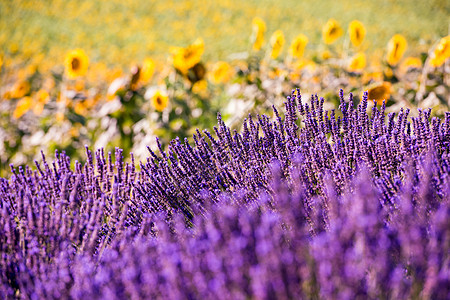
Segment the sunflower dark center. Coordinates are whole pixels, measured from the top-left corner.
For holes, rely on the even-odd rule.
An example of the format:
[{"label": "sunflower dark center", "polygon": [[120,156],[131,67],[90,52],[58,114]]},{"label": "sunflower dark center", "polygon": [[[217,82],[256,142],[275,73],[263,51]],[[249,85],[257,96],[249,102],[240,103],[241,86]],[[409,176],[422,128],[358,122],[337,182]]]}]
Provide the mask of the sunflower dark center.
[{"label": "sunflower dark center", "polygon": [[376,99],[377,100],[381,99],[386,97],[386,95],[385,95],[387,91],[386,90],[383,86],[379,86],[381,87],[376,87],[369,91],[369,95],[368,95],[370,100]]},{"label": "sunflower dark center", "polygon": [[184,58],[187,59],[189,59],[192,55],[193,57],[194,51],[190,49],[187,49],[184,53]]},{"label": "sunflower dark center", "polygon": [[392,53],[394,53],[394,57],[397,56],[397,53],[399,49],[399,45],[400,47],[399,43],[396,43],[394,48],[394,52]]},{"label": "sunflower dark center", "polygon": [[337,32],[337,28],[336,27],[332,27],[329,32],[329,35],[332,35],[336,33]]},{"label": "sunflower dark center", "polygon": [[71,62],[71,66],[73,70],[76,70],[80,68],[81,63],[79,59],[77,58],[73,58]]}]

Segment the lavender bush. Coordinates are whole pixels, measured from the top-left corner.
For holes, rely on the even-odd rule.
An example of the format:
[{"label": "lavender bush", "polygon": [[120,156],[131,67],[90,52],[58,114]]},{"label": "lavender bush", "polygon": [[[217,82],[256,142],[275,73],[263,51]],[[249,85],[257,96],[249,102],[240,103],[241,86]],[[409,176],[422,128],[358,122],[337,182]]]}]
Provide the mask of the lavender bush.
[{"label": "lavender bush", "polygon": [[419,299],[450,299],[450,178],[450,112],[443,120],[431,117],[431,110],[418,110],[418,117],[409,117],[409,109],[386,115],[384,105],[367,113],[367,94],[358,106],[354,108],[352,94],[346,101],[341,90],[339,111],[323,111],[324,99],[313,95],[308,105],[303,102],[298,90],[286,100],[284,118],[274,109],[275,121],[264,115],[245,119],[241,132],[231,131],[219,117],[214,133],[197,131],[191,143],[174,139],[165,152],[160,146],[159,156],[149,148],[150,156],[136,169],[133,154],[130,162],[124,162],[121,149],[106,155],[102,149],[93,153],[86,148],[86,164],[75,162],[72,169],[70,157],[57,152],[51,164],[43,157],[41,164],[36,161],[36,169],[11,167],[10,179],[2,178],[0,188],[0,299],[142,299],[151,298],[176,299]]}]

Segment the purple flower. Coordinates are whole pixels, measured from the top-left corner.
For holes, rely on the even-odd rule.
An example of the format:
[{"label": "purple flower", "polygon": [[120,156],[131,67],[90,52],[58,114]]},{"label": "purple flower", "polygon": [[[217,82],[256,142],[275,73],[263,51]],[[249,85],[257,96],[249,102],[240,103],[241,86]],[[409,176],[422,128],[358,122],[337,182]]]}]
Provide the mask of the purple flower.
[{"label": "purple flower", "polygon": [[192,142],[175,139],[168,145],[166,153],[158,140],[159,154],[149,149],[149,157],[140,162],[138,169],[133,154],[127,162],[120,148],[106,154],[102,148],[93,153],[86,146],[86,163],[72,162],[64,152],[56,152],[54,161],[49,163],[43,154],[41,163],[36,162],[36,169],[11,166],[10,178],[0,178],[0,298],[144,299],[149,298],[180,299],[314,298],[318,299],[391,298],[448,298],[449,275],[450,113],[444,119],[432,118],[430,110],[419,110],[417,117],[410,117],[408,109],[386,115],[384,104],[367,112],[367,93],[358,107],[354,107],[352,94],[347,101],[341,90],[339,110],[323,111],[324,99],[314,95],[308,104],[303,102],[299,90],[287,98],[284,115],[274,107],[274,118],[264,115],[246,118],[240,132],[229,130],[219,114],[217,127],[211,132],[197,130]]}]

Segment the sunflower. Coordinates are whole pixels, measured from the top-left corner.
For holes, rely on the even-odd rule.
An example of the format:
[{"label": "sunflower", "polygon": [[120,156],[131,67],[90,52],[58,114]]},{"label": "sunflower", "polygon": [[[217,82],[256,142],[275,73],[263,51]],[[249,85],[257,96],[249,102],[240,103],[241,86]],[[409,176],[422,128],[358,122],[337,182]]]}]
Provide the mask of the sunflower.
[{"label": "sunflower", "polygon": [[383,72],[379,71],[375,71],[373,72],[363,72],[362,77],[362,82],[365,84],[369,83],[382,81],[384,77],[383,74]]},{"label": "sunflower", "polygon": [[43,111],[45,105],[49,100],[50,99],[49,94],[46,90],[41,89],[36,93],[35,98],[36,100],[33,109],[33,113],[36,115],[40,115]]},{"label": "sunflower", "polygon": [[366,66],[366,55],[362,52],[358,52],[360,53],[355,54],[350,60],[349,66],[348,67],[349,71],[354,72],[361,72]]},{"label": "sunflower", "polygon": [[263,44],[264,40],[264,34],[266,30],[266,25],[264,21],[261,18],[255,17],[252,22],[252,33],[251,40],[253,44],[253,50],[258,52],[261,48]]},{"label": "sunflower", "polygon": [[280,30],[276,30],[272,35],[270,39],[270,44],[272,48],[271,54],[271,58],[274,59],[276,59],[279,55],[281,52],[285,42],[285,40],[283,32]]},{"label": "sunflower", "polygon": [[20,98],[28,94],[30,90],[31,86],[29,82],[24,80],[22,81],[20,81],[15,84],[14,85],[10,94],[11,98]]},{"label": "sunflower", "polygon": [[207,97],[208,93],[208,83],[205,79],[198,81],[192,86],[192,92],[203,97]]},{"label": "sunflower", "polygon": [[366,32],[366,30],[364,26],[361,22],[357,20],[353,20],[349,25],[349,31],[350,39],[354,47],[356,47],[360,46],[365,36]]},{"label": "sunflower", "polygon": [[324,50],[321,54],[321,58],[324,60],[327,60],[331,58],[332,57],[332,53],[328,50]]},{"label": "sunflower", "polygon": [[27,96],[22,98],[18,101],[15,109],[13,113],[13,118],[17,119],[21,117],[23,115],[29,110],[30,110],[33,105],[33,100],[31,97]]},{"label": "sunflower", "polygon": [[390,98],[391,92],[391,84],[388,82],[383,82],[383,83],[372,86],[368,91],[368,100],[370,101],[375,100],[378,104],[382,104],[383,100],[387,100]]},{"label": "sunflower", "polygon": [[392,65],[393,66],[397,64],[401,59],[407,48],[407,42],[403,35],[397,34],[392,37],[388,43],[387,50],[387,57],[386,57],[388,64]]},{"label": "sunflower", "polygon": [[339,24],[336,20],[332,18],[327,21],[322,30],[322,35],[323,39],[326,44],[331,44],[335,42],[343,33],[343,31]]},{"label": "sunflower", "polygon": [[173,64],[175,68],[181,72],[186,75],[188,70],[200,62],[202,55],[204,51],[204,44],[203,40],[199,38],[191,45],[185,48],[179,47],[172,48],[171,51],[173,60]]},{"label": "sunflower", "polygon": [[444,64],[446,60],[450,57],[450,35],[441,39],[437,46],[435,48],[431,56],[430,62],[433,67],[438,67]]},{"label": "sunflower", "polygon": [[151,98],[151,102],[153,106],[157,111],[161,112],[167,107],[169,99],[167,95],[164,91],[160,90],[156,90],[152,97]]},{"label": "sunflower", "polygon": [[312,72],[316,69],[316,65],[314,61],[305,59],[300,59],[293,64],[293,67],[296,72],[299,72],[304,69],[308,69],[311,73]]},{"label": "sunflower", "polygon": [[300,34],[293,40],[290,46],[290,52],[291,56],[295,57],[300,59],[303,55],[304,51],[305,48],[308,43],[308,38],[304,34]]},{"label": "sunflower", "polygon": [[142,82],[146,82],[150,80],[152,77],[154,73],[155,69],[155,63],[152,59],[148,58],[146,58],[143,63],[143,65],[140,71],[140,79]]},{"label": "sunflower", "polygon": [[219,61],[213,66],[212,71],[212,81],[216,83],[225,83],[230,80],[233,74],[233,72],[232,68],[228,63],[223,61]]},{"label": "sunflower", "polygon": [[65,62],[65,68],[69,79],[73,79],[80,76],[83,76],[87,71],[89,63],[89,60],[87,56],[84,51],[85,50],[80,49],[76,49],[71,51],[66,55]]},{"label": "sunflower", "polygon": [[414,57],[408,57],[404,59],[405,60],[401,63],[400,68],[401,72],[404,73],[411,69],[418,69],[422,67],[422,60],[421,62],[420,58]]},{"label": "sunflower", "polygon": [[87,102],[82,100],[83,101],[77,101],[74,106],[74,110],[76,114],[81,115],[86,115],[88,113],[88,109]]},{"label": "sunflower", "polygon": [[0,72],[2,67],[3,63],[3,60],[1,54],[0,57]]}]

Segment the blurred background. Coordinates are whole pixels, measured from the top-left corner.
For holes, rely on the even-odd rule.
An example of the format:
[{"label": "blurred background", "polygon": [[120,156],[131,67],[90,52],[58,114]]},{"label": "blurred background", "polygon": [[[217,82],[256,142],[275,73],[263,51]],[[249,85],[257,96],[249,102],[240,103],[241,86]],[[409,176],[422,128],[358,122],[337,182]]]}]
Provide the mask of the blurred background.
[{"label": "blurred background", "polygon": [[305,33],[310,39],[309,49],[321,42],[321,27],[330,18],[334,18],[344,25],[357,18],[365,25],[367,33],[366,48],[378,48],[385,45],[391,36],[398,33],[403,34],[411,45],[410,50],[411,54],[424,49],[431,42],[448,34],[450,7],[449,1],[441,0],[422,1],[418,0],[344,1],[302,1],[284,0],[280,1],[262,0],[238,1],[234,0],[214,1],[185,1],[181,0],[153,1],[138,0],[132,1],[122,1],[116,0],[100,1],[78,0],[18,1],[0,1],[0,43],[5,53],[17,53],[23,56],[42,56],[55,62],[62,62],[64,56],[67,51],[74,48],[83,48],[92,60],[109,64],[126,66],[139,61],[150,55],[164,59],[170,47],[187,45],[199,37],[203,38],[206,46],[204,56],[206,60],[226,60],[230,54],[248,49],[253,17],[259,17],[266,22],[268,33],[280,29],[284,32],[286,39],[290,40],[300,33]]},{"label": "blurred background", "polygon": [[325,97],[329,109],[337,106],[339,89],[356,94],[353,100],[357,105],[363,90],[369,90],[369,97],[379,105],[385,100],[388,109],[394,110],[400,107],[432,107],[434,115],[443,115],[450,105],[448,72],[450,9],[450,1],[354,1],[290,1],[251,0],[247,1],[171,1],[125,0],[91,1],[78,0],[30,1],[0,1],[0,173],[3,177],[10,164],[23,165],[39,158],[41,150],[48,155],[58,149],[71,155],[73,159],[84,160],[84,145],[94,148],[103,147],[112,152],[116,146],[143,158],[146,154],[146,146],[157,149],[156,135],[163,148],[175,137],[190,138],[197,128],[213,130],[218,111],[229,126],[238,130],[242,119],[250,113],[271,113],[271,105],[279,106],[292,89],[299,88],[306,99],[313,92]]}]

